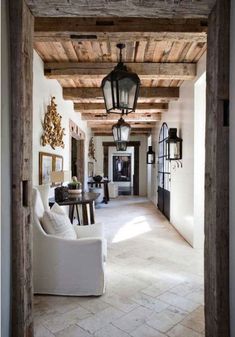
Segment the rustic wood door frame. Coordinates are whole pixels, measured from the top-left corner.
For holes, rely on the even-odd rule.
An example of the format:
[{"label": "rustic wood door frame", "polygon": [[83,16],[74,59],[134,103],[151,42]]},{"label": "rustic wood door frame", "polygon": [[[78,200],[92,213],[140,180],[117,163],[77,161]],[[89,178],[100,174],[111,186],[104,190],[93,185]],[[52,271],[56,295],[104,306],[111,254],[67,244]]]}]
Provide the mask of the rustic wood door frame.
[{"label": "rustic wood door frame", "polygon": [[[139,152],[140,142],[138,141],[130,141],[129,143],[128,141],[128,146],[130,146],[134,147],[134,173],[133,190],[133,194],[135,195],[139,195]],[[109,147],[116,147],[115,142],[104,142],[102,143],[103,147],[103,162],[104,176],[108,176],[108,161]]]},{"label": "rustic wood door frame", "polygon": [[209,17],[207,57],[206,132],[205,196],[205,252],[204,256],[205,280],[205,311],[206,337],[230,337],[229,300],[229,129],[228,125],[229,117],[229,51],[230,7],[230,0],[218,0],[214,8]]},{"label": "rustic wood door frame", "polygon": [[[84,131],[81,130],[78,125],[71,120],[69,120],[70,140],[70,152],[72,158],[72,137],[73,138],[77,141],[77,176],[79,181],[83,184],[84,184],[85,175],[84,177],[85,169],[85,139],[86,139]],[[71,162],[72,164],[72,159],[71,157]]]},{"label": "rustic wood door frame", "polygon": [[32,115],[33,79],[33,50],[34,28],[34,18],[23,0],[9,0],[10,34],[10,43],[11,107],[11,177],[12,181],[11,192],[11,200],[12,208],[11,212],[12,232],[12,297],[11,314],[12,322],[11,326],[12,330],[12,337],[33,337],[33,294],[32,261],[32,204],[31,206],[32,194]]},{"label": "rustic wood door frame", "polygon": [[[207,102],[206,125],[206,162],[205,193],[205,303],[206,337],[230,337],[229,324],[229,247],[228,186],[229,182],[228,177],[228,141],[227,113],[228,109],[229,37],[229,16],[230,0],[217,0],[215,8],[210,16],[209,25],[207,69]],[[32,286],[31,209],[32,173],[32,110],[33,40],[34,20],[23,0],[9,0],[11,55],[11,70],[12,100],[11,104],[12,136],[12,206],[12,265],[12,337],[33,337]]]}]

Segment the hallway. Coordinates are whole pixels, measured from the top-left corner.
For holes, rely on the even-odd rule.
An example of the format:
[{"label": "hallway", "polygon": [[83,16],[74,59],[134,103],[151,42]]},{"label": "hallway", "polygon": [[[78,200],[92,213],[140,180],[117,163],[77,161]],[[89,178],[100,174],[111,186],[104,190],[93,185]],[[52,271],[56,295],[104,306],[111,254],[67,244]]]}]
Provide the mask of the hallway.
[{"label": "hallway", "polygon": [[35,296],[35,323],[36,337],[87,337],[91,336],[104,337],[167,337],[197,337],[204,336],[203,301],[203,259],[202,252],[194,250],[183,240],[169,223],[146,198],[122,196],[96,210],[96,222],[103,222],[105,229],[105,235],[108,241],[108,257],[106,269],[107,281],[106,293],[102,296],[97,298],[75,298],[52,296]]}]

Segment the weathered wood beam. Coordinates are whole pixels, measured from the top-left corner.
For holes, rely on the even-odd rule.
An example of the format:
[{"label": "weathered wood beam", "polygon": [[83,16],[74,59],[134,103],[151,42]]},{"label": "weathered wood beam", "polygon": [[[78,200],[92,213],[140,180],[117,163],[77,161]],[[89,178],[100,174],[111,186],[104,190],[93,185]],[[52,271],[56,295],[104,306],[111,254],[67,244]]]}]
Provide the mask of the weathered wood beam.
[{"label": "weathered wood beam", "polygon": [[[131,113],[126,116],[125,117],[125,121],[130,122],[134,121],[147,122],[155,122],[161,120],[161,114],[156,114],[158,113],[153,114],[149,114],[147,113],[143,114],[139,114]],[[112,122],[117,121],[118,116],[113,114],[109,114],[105,113],[107,114],[82,114],[82,120],[83,120],[90,122],[95,121],[102,122],[100,121]]]},{"label": "weathered wood beam", "polygon": [[[92,88],[63,88],[63,95],[64,99],[69,100],[73,100],[79,102],[84,102],[88,100],[91,102],[103,102],[103,96],[101,88]],[[146,101],[149,99],[153,100],[158,99],[175,100],[179,98],[179,87],[141,87],[140,89],[139,100]]]},{"label": "weathered wood beam", "polygon": [[[110,129],[106,130],[108,129],[104,128],[106,129],[102,128],[98,129],[94,128],[91,128],[91,132],[92,131],[94,135],[99,135],[112,136],[112,130]],[[134,134],[142,134],[149,135],[151,133],[151,129],[141,128],[137,129],[133,129],[132,127],[131,132],[132,136]]]},{"label": "weathered wood beam", "polygon": [[[104,129],[111,130],[114,123],[114,121],[97,121],[93,122],[89,122],[87,123],[90,128],[98,130],[103,128]],[[133,122],[128,123],[130,124],[131,128],[136,129],[151,129],[155,127],[156,123],[154,122],[137,122],[135,123]]]},{"label": "weathered wood beam", "polygon": [[[131,134],[132,135],[146,135],[146,136],[151,134],[151,131],[150,130],[146,131],[140,131],[138,130],[134,131],[136,130],[133,131],[132,129]],[[109,132],[93,132],[93,135],[96,136],[112,136],[112,132],[111,131]]]},{"label": "weathered wood beam", "polygon": [[[104,103],[74,103],[74,110],[80,112],[84,114],[105,113],[106,113]],[[164,112],[168,110],[168,104],[166,103],[137,103],[137,108],[135,112],[136,113],[142,113],[146,112],[149,113],[153,113]]]},{"label": "weathered wood beam", "polygon": [[[98,79],[102,80],[107,74],[113,70],[117,63],[100,63],[86,62],[82,63],[70,62],[64,62],[60,63],[44,63],[44,73],[47,78],[54,79],[77,79],[82,80],[93,79],[97,80]],[[132,71],[137,73],[142,80],[150,79],[153,80],[163,79],[182,80],[191,80],[195,78],[196,74],[196,63],[124,63]]]},{"label": "weathered wood beam", "polygon": [[189,41],[206,42],[207,20],[195,19],[168,19],[132,18],[113,18],[93,18],[89,17],[85,18],[69,18],[37,17],[35,24],[35,41],[46,41],[73,40],[77,41],[88,40],[105,40],[107,39],[120,41],[146,39],[153,38],[157,40],[181,40]]}]

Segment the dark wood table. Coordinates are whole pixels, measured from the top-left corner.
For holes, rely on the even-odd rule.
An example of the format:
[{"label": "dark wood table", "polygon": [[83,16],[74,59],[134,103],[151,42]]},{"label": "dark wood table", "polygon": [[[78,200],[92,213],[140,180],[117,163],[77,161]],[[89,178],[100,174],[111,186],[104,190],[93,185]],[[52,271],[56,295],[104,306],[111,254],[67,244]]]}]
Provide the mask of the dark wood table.
[{"label": "dark wood table", "polygon": [[[68,199],[59,202],[57,201],[58,204],[62,206],[69,206],[69,217],[72,224],[73,222],[75,208],[76,210],[78,221],[79,226],[81,223],[78,210],[78,205],[82,205],[83,225],[88,225],[89,221],[87,209],[87,205],[89,205],[90,223],[93,224],[95,223],[94,208],[94,202],[98,197],[100,195],[99,193],[89,192],[83,192],[82,194],[76,195],[69,195]],[[52,207],[55,202],[55,198],[49,198],[49,206]]]},{"label": "dark wood table", "polygon": [[108,184],[110,181],[111,180],[102,180],[101,182],[97,182],[93,181],[94,182],[88,182],[88,185],[90,185],[92,189],[93,185],[94,186],[98,188],[101,188],[103,184],[104,196],[103,201],[106,205],[108,203],[110,199],[109,197],[109,193]]}]

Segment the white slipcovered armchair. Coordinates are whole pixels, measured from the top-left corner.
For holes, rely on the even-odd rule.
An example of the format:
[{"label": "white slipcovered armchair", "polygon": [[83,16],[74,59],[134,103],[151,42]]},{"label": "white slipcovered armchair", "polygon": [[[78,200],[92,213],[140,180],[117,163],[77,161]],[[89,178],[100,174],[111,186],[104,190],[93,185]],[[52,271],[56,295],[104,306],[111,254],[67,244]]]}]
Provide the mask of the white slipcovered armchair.
[{"label": "white slipcovered armchair", "polygon": [[75,228],[78,238],[74,240],[61,238],[51,235],[46,234],[41,225],[40,220],[44,213],[44,207],[38,190],[34,188],[33,193],[33,271],[34,287],[34,293],[39,294],[47,294],[77,296],[100,295],[104,294],[105,284],[105,278],[104,269],[106,253],[106,241],[103,236],[102,224],[96,224],[88,226],[76,226]]}]

